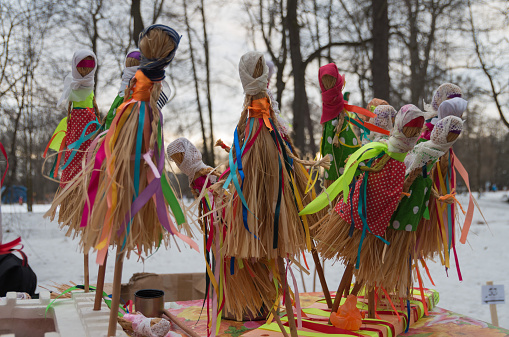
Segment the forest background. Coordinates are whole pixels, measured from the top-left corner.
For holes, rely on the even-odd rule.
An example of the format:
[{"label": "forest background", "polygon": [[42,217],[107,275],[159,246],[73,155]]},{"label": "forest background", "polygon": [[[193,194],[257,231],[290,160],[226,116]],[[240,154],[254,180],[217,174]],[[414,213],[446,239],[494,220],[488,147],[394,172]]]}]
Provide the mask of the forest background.
[{"label": "forest background", "polygon": [[[138,33],[151,23],[163,23],[176,29],[183,36],[176,57],[166,73],[172,92],[169,102],[163,110],[166,143],[180,136],[188,137],[202,152],[206,163],[213,166],[224,162],[226,153],[213,145],[220,137],[229,145],[243,105],[243,94],[238,75],[238,62],[242,54],[251,50],[262,51],[275,65],[275,73],[269,84],[283,116],[292,125],[295,144],[305,157],[315,157],[321,137],[321,100],[317,74],[320,66],[333,61],[346,76],[346,91],[351,92],[349,104],[364,106],[374,97],[386,99],[397,109],[409,102],[423,108],[424,102],[430,102],[434,91],[441,83],[451,82],[463,87],[463,97],[469,101],[464,132],[453,149],[469,172],[472,189],[479,191],[494,185],[503,188],[509,186],[509,143],[509,95],[509,1],[457,0],[180,0],[0,0],[0,140],[6,148],[10,164],[4,186],[23,185],[27,187],[27,207],[31,212],[33,203],[49,203],[58,184],[43,177],[44,149],[57,125],[67,112],[56,108],[74,49],[89,48],[96,53],[98,61],[95,91],[101,115],[105,116],[117,92],[126,52],[136,46]],[[49,160],[44,166],[46,174],[52,164]],[[0,165],[1,174],[6,169],[4,160]]]}]

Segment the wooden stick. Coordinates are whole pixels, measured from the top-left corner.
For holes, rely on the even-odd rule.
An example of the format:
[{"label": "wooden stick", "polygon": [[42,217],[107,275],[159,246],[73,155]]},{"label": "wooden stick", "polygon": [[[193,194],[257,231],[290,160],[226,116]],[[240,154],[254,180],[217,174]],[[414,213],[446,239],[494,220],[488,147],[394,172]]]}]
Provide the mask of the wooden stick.
[{"label": "wooden stick", "polygon": [[348,263],[347,265],[336,294],[332,307],[331,311],[333,312],[337,312],[341,302],[341,299],[346,287],[350,287],[349,281],[347,280],[351,280],[353,274],[353,270],[354,266],[352,264]]},{"label": "wooden stick", "polygon": [[89,255],[90,254],[86,253],[84,255],[84,292],[87,293],[89,292]]},{"label": "wooden stick", "polygon": [[368,317],[372,319],[375,319],[376,314],[375,299],[375,295],[373,287],[370,291],[369,289],[368,298]]},{"label": "wooden stick", "polygon": [[[492,325],[496,326],[497,327],[499,326],[498,317],[497,313],[496,304],[491,304],[489,305],[490,309],[491,319]],[[487,281],[486,284],[489,285],[493,285],[493,281]]]},{"label": "wooden stick", "polygon": [[294,337],[298,337],[294,314],[288,286],[288,282],[286,278],[285,269],[283,258],[279,257],[278,260],[279,270],[281,277],[281,281],[285,284],[283,285],[284,289],[283,289],[285,296],[285,304],[291,336]]},{"label": "wooden stick", "polygon": [[316,271],[318,275],[327,304],[328,308],[331,309],[332,307],[332,301],[329,289],[328,288],[325,278],[323,269],[317,252],[314,246],[314,244],[312,241],[312,253],[313,259],[315,263],[316,269]]},{"label": "wooden stick", "polygon": [[167,316],[168,320],[172,321],[174,323],[189,336],[194,337],[200,337],[195,331],[191,330],[188,326],[183,323],[174,315],[170,313],[167,309],[163,309],[163,313]]},{"label": "wooden stick", "polygon": [[350,289],[353,277],[353,272],[348,275],[348,279],[346,281],[346,287],[345,285],[343,296],[346,298],[350,293]]},{"label": "wooden stick", "polygon": [[287,333],[285,328],[278,314],[273,308],[271,311],[273,316],[281,331],[284,337],[289,337],[288,333]]},{"label": "wooden stick", "polygon": [[354,286],[351,293],[352,294],[356,296],[358,295],[358,293],[361,289],[362,288],[362,284],[357,282],[354,285]]},{"label": "wooden stick", "polygon": [[111,304],[109,321],[108,330],[108,337],[112,336],[116,336],[117,325],[119,302],[120,304],[120,293],[123,264],[125,252],[120,252],[122,253],[117,253],[116,257],[114,273],[113,287]]},{"label": "wooden stick", "polygon": [[108,253],[107,255],[106,253],[103,264],[99,266],[98,274],[98,278],[96,288],[96,292],[95,297],[94,306],[93,311],[101,310],[101,307],[103,299],[104,283],[106,267]]}]

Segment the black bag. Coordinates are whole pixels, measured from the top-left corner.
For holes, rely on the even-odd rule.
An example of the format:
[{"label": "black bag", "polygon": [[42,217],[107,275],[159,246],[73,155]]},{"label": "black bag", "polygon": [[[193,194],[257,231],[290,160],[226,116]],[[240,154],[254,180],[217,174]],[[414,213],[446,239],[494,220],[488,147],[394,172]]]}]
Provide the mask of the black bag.
[{"label": "black bag", "polygon": [[37,279],[36,275],[27,263],[27,259],[25,254],[21,252],[25,260],[20,259],[12,253],[0,255],[0,297],[5,297],[7,292],[11,291],[28,293],[30,296],[34,296],[37,285]]}]

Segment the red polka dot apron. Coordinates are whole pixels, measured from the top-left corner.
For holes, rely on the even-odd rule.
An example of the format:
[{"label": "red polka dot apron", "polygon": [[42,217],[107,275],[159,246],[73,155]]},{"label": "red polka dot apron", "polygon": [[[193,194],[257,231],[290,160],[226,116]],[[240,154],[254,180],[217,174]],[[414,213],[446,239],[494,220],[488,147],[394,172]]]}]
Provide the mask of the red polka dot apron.
[{"label": "red polka dot apron", "polygon": [[[82,160],[85,153],[88,149],[93,139],[88,139],[82,143],[77,151],[74,151],[68,147],[77,141],[82,137],[83,131],[89,123],[98,120],[92,108],[77,108],[72,110],[68,121],[66,135],[66,150],[64,160],[64,165],[68,165],[62,171],[60,188],[65,187],[66,183],[73,179],[76,175],[81,170]],[[96,131],[96,124],[91,124],[87,129],[84,135],[88,135]],[[70,163],[67,163],[73,151],[75,153]]]},{"label": "red polka dot apron", "polygon": [[[398,204],[403,187],[406,167],[403,162],[390,158],[380,172],[363,173],[368,175],[366,189],[366,220],[370,231],[375,235],[382,236],[386,230],[392,215]],[[364,179],[362,177],[356,182],[354,192],[348,198],[347,204],[341,201],[336,205],[335,211],[346,221],[352,225],[352,215],[355,228],[363,230],[363,223],[359,214],[359,196]],[[379,161],[377,158],[373,164]]]}]

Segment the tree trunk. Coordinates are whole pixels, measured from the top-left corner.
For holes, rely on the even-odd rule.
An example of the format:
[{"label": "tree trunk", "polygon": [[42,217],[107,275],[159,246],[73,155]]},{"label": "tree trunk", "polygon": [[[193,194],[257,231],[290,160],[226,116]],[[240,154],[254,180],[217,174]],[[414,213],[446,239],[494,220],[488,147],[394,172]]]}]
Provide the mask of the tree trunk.
[{"label": "tree trunk", "polygon": [[372,20],[373,24],[372,28],[373,48],[373,55],[371,65],[371,69],[373,80],[373,89],[374,97],[387,100],[390,102],[390,88],[389,65],[389,29],[388,6],[388,0],[372,0]]},{"label": "tree trunk", "polygon": [[210,78],[209,53],[208,38],[206,26],[206,19],[204,11],[204,2],[205,1],[201,0],[201,5],[200,7],[202,19],[204,44],[203,45],[205,56],[206,83],[207,97],[207,102],[209,118],[210,148],[209,159],[209,165],[215,168],[214,144],[215,144],[213,132],[212,106],[211,95],[211,91]]},{"label": "tree trunk", "polygon": [[[300,29],[297,17],[297,0],[288,0],[287,7],[287,26],[289,34],[290,44],[290,53],[292,64],[294,83],[294,99],[292,104],[293,114],[294,140],[296,147],[304,153],[308,150],[313,154],[316,152],[316,146],[314,140],[308,102],[305,84],[305,68],[301,52]],[[308,129],[309,139],[309,148],[306,147],[305,129]]]},{"label": "tree trunk", "polygon": [[200,100],[199,81],[197,74],[196,63],[194,55],[194,51],[192,41],[191,27],[190,26],[187,13],[187,0],[183,0],[184,15],[184,19],[186,27],[186,31],[189,43],[190,56],[191,60],[193,79],[195,87],[195,91],[197,102],[197,106],[198,110],[201,129],[203,141],[203,147],[204,157],[208,160],[210,158],[206,135],[202,108]]},{"label": "tree trunk", "polygon": [[144,27],[143,20],[141,14],[141,0],[132,0],[131,5],[131,16],[133,19],[133,33],[132,31],[133,36],[132,37],[134,42],[137,47],[138,45],[139,34],[143,31]]}]

